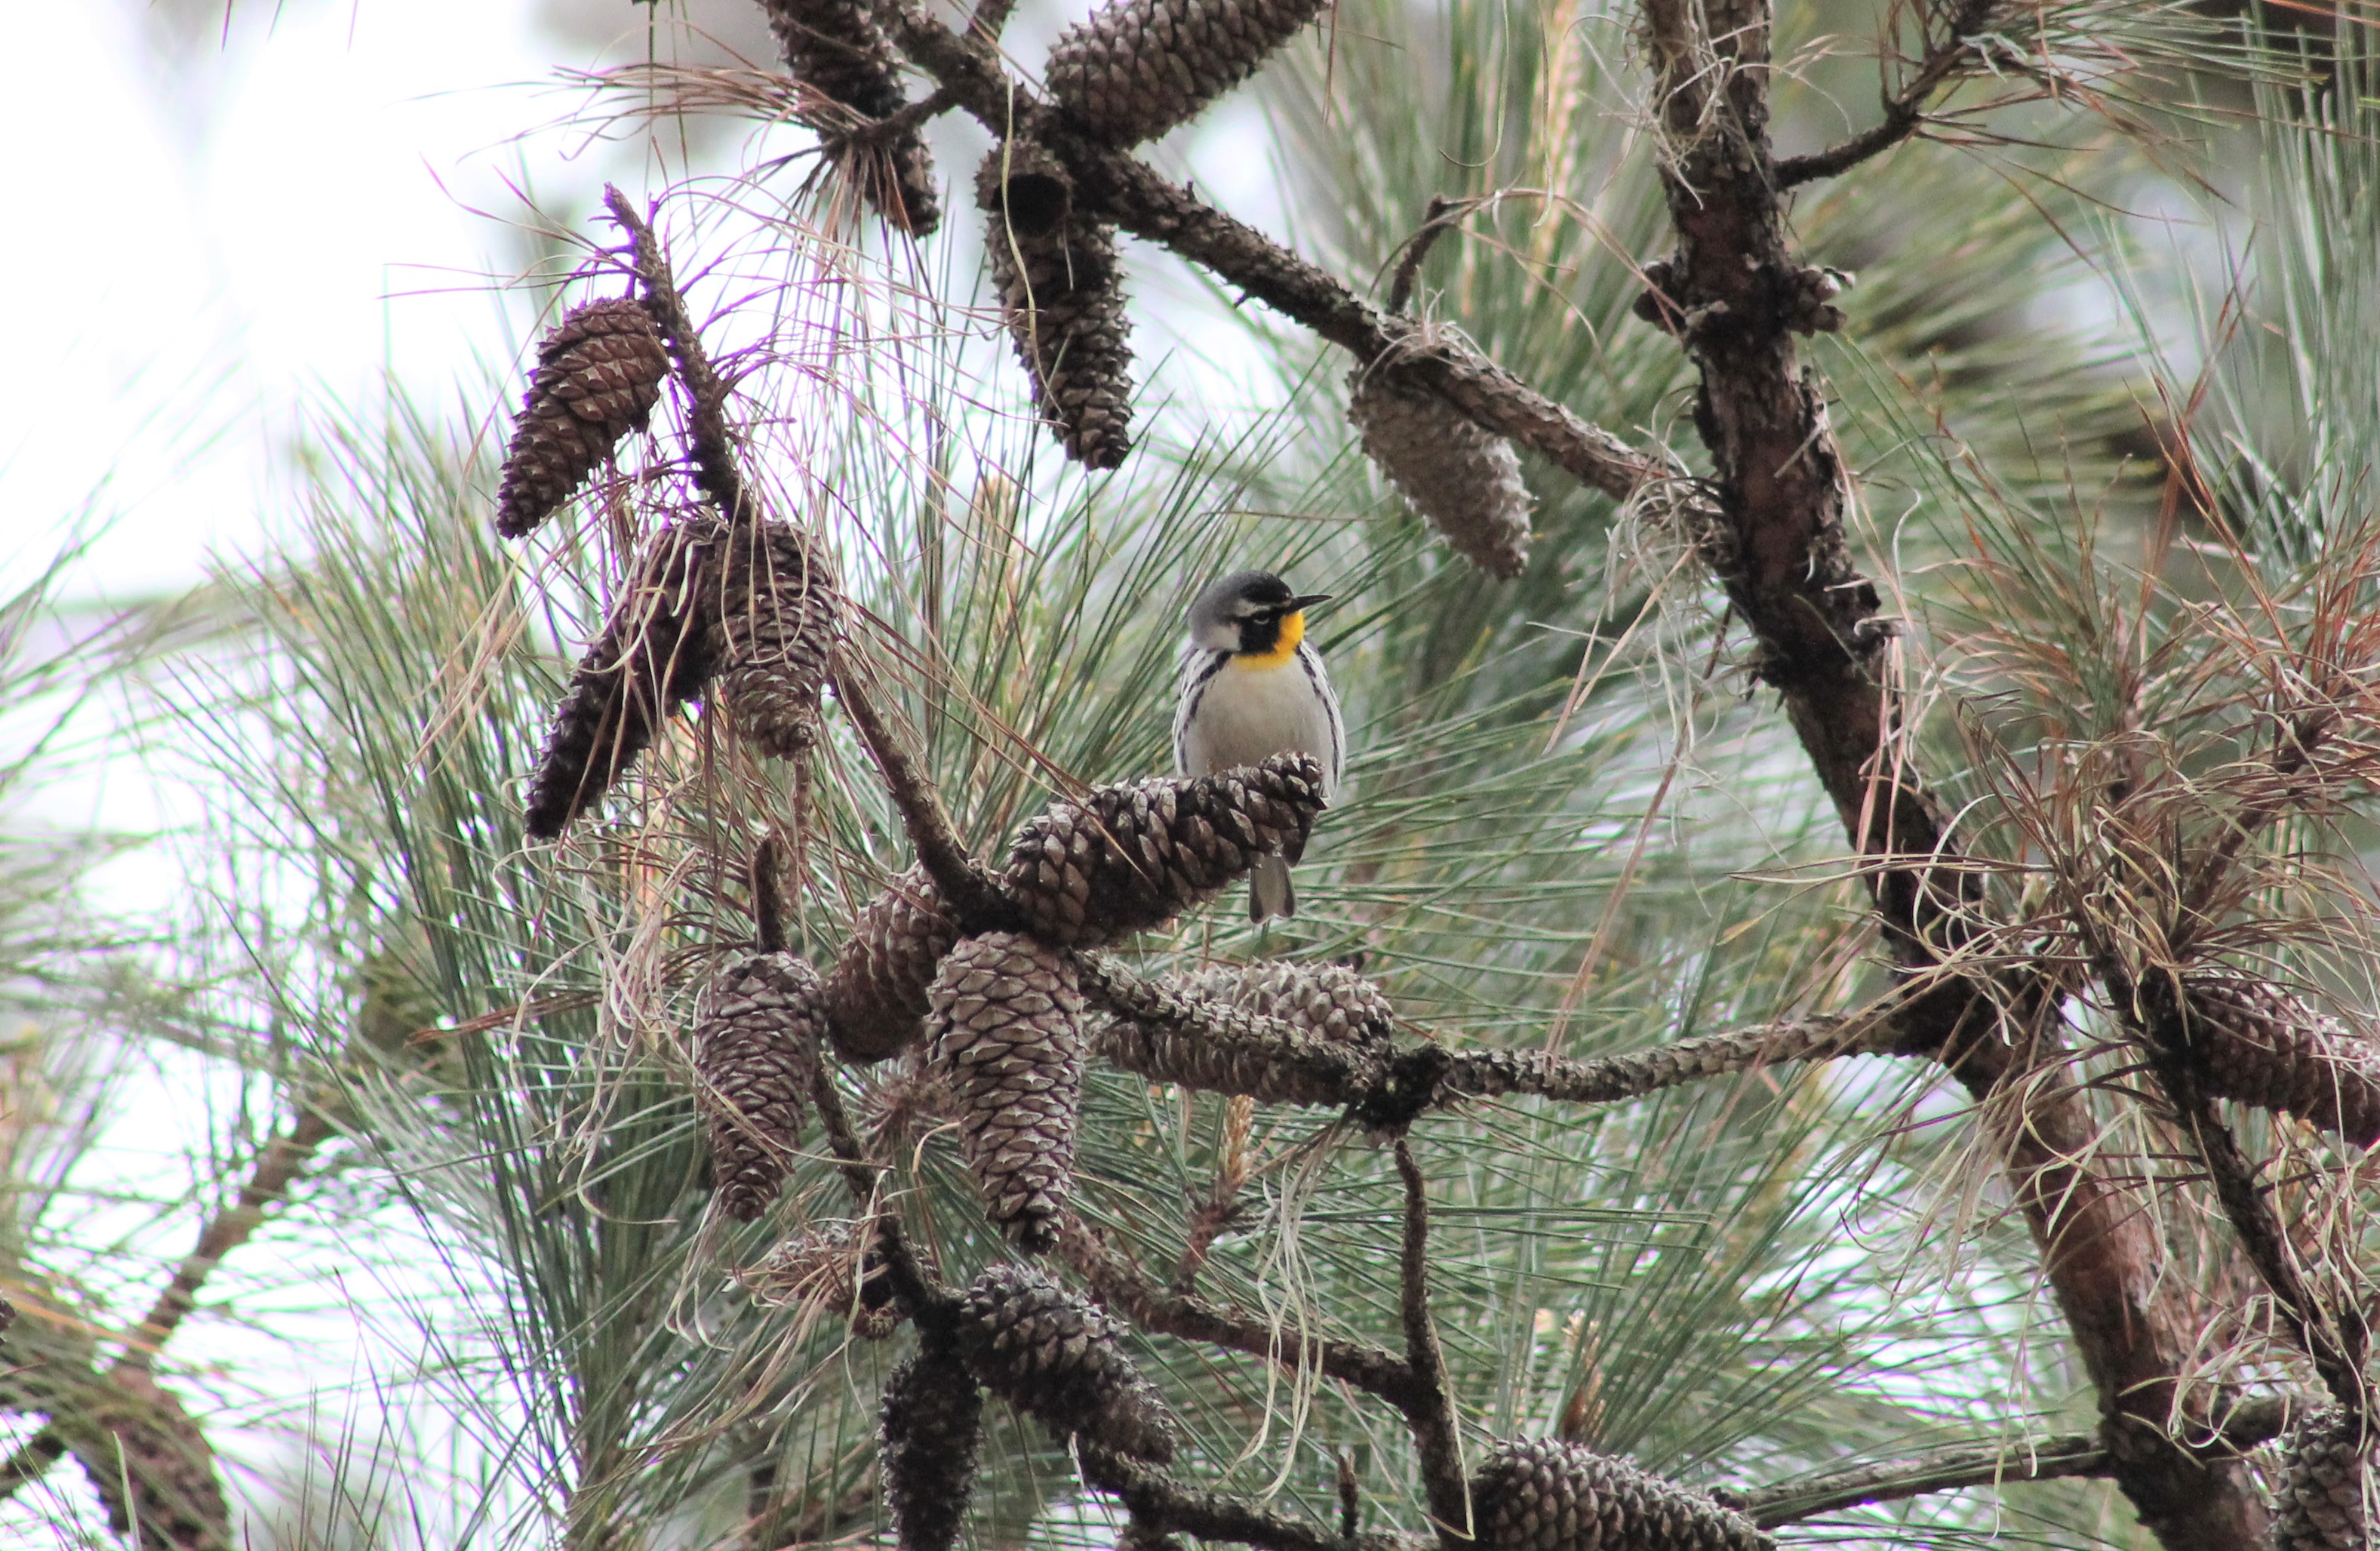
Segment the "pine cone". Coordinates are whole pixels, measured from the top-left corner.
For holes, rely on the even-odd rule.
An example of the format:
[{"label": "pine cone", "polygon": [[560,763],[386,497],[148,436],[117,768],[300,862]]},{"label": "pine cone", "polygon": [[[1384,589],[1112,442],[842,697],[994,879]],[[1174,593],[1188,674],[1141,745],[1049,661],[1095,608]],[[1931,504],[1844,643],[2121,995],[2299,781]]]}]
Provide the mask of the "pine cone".
[{"label": "pine cone", "polygon": [[1080,996],[1069,961],[1027,935],[1002,932],[966,939],[945,957],[931,987],[928,1018],[931,1062],[945,1073],[962,1105],[961,1148],[982,1190],[989,1215],[1014,1243],[1035,1252],[1052,1247],[1071,1187],[1084,1062]]},{"label": "pine cone", "polygon": [[981,1392],[957,1356],[938,1342],[929,1342],[919,1352],[895,1367],[882,1391],[881,1471],[899,1551],[952,1551],[974,1482],[980,1435]]},{"label": "pine cone", "polygon": [[2289,1431],[2284,1447],[2285,1473],[2274,1509],[2269,1543],[2270,1551],[2366,1551],[2370,1545],[2364,1504],[2364,1483],[2377,1461],[2371,1445],[2358,1448],[2354,1424],[2335,1406],[2319,1407]]},{"label": "pine cone", "polygon": [[669,362],[659,331],[643,305],[625,297],[587,303],[570,312],[545,336],[503,467],[497,510],[498,532],[511,539],[531,531],[563,503],[630,430],[641,430],[657,402]]},{"label": "pine cone", "polygon": [[1664,1481],[1625,1461],[1596,1453],[1581,1446],[1551,1440],[1524,1439],[1497,1443],[1473,1479],[1472,1491],[1481,1551],[1773,1551],[1774,1541],[1746,1518],[1720,1507],[1704,1494]]},{"label": "pine cone", "polygon": [[229,1551],[233,1544],[229,1512],[208,1439],[176,1398],[139,1368],[118,1366],[104,1374],[89,1411],[55,1421],[108,1514],[110,1527],[121,1536],[139,1524],[139,1551]]},{"label": "pine cone", "polygon": [[714,975],[693,1044],[699,1100],[707,1123],[714,1184],[722,1211],[740,1221],[754,1221],[778,1194],[789,1157],[799,1144],[804,1096],[810,1085],[815,1038],[823,1020],[820,979],[808,964],[786,953],[745,953],[727,960]]},{"label": "pine cone", "polygon": [[1095,789],[1081,800],[1061,799],[1021,828],[1002,882],[1038,936],[1061,946],[1097,946],[1157,926],[1208,899],[1269,853],[1295,861],[1323,805],[1320,765],[1308,754],[1281,754],[1254,766],[1198,777],[1153,779]]},{"label": "pine cone", "polygon": [[1036,1271],[1014,1264],[989,1269],[966,1292],[962,1312],[967,1362],[985,1386],[1062,1436],[1079,1433],[1111,1450],[1160,1464],[1171,1461],[1175,1445],[1172,1424],[1160,1397],[1148,1385],[1117,1342],[1111,1323],[1103,1313]]},{"label": "pine cone", "polygon": [[1006,175],[1018,165],[1042,165],[1044,153],[1015,141],[991,152],[978,177],[978,201],[988,218],[987,247],[991,279],[1038,409],[1069,457],[1095,470],[1118,468],[1130,449],[1131,385],[1128,324],[1112,228],[1069,214],[1039,232],[1045,208],[1038,192],[1013,207],[1008,201],[1022,186]]},{"label": "pine cone", "polygon": [[719,666],[719,697],[740,732],[765,754],[795,759],[811,748],[818,735],[820,694],[829,672],[831,655],[842,630],[842,603],[832,567],[796,530],[781,521],[734,530],[719,549],[719,611],[709,647]]},{"label": "pine cone", "polygon": [[1353,378],[1349,417],[1361,434],[1363,448],[1411,505],[1466,559],[1492,575],[1508,580],[1519,576],[1526,563],[1532,500],[1522,479],[1518,457],[1509,442],[1475,423],[1454,406],[1433,393],[1400,383],[1383,373],[1359,371]]},{"label": "pine cone", "polygon": [[841,1222],[814,1225],[779,1244],[764,1261],[739,1273],[737,1277],[757,1301],[774,1306],[806,1307],[844,1317],[852,1333],[868,1340],[883,1340],[895,1331],[905,1316],[893,1299],[873,1222],[865,1223]]},{"label": "pine cone", "polygon": [[2285,989],[2251,975],[2225,972],[2188,975],[2182,982],[2190,1016],[2190,1039],[2208,1093],[2256,1107],[2287,1112],[2362,1147],[2380,1140],[2380,1050]]},{"label": "pine cone", "polygon": [[1392,1036],[1396,1010],[1379,988],[1354,970],[1341,964],[1304,964],[1272,959],[1245,964],[1215,963],[1184,977],[1184,987],[1265,1017],[1281,1020],[1308,1033],[1337,1042],[1381,1046]]},{"label": "pine cone", "polygon": [[[1293,994],[1267,985],[1261,995],[1297,1009],[1287,1018],[1213,993],[1218,983],[1236,987],[1245,974],[1264,981],[1260,967],[1225,968],[1184,979],[1144,980],[1099,955],[1083,955],[1075,962],[1082,984],[1111,1015],[1093,1023],[1092,1046],[1102,1060],[1150,1079],[1197,1090],[1245,1095],[1262,1102],[1329,1106],[1343,1105],[1376,1084],[1390,1046],[1384,1024],[1374,1024],[1367,997],[1378,995],[1364,982],[1364,993],[1324,983],[1320,997],[1330,1008],[1315,1019],[1316,993]],[[1363,1023],[1353,1022],[1335,998],[1342,995],[1365,1014]],[[1344,1021],[1352,1032],[1343,1037],[1327,1031]]]},{"label": "pine cone", "polygon": [[701,622],[717,609],[702,598],[710,570],[705,552],[723,540],[725,525],[705,515],[663,527],[648,541],[601,632],[581,660],[556,714],[528,793],[525,826],[533,838],[552,838],[598,799],[650,743],[662,716],[699,692],[716,666]]},{"label": "pine cone", "polygon": [[1115,0],[1061,35],[1045,66],[1044,79],[1052,97],[1074,119],[1118,150],[1158,137],[1191,117],[1254,73],[1265,59],[1319,15],[1323,0]]},{"label": "pine cone", "polygon": [[[789,69],[799,81],[867,119],[883,119],[906,105],[897,73],[897,56],[865,0],[761,0]],[[863,196],[894,227],[922,238],[938,226],[940,212],[931,160],[919,129],[912,128],[880,149],[863,152],[874,165],[857,179]],[[816,125],[831,134],[838,126]]]},{"label": "pine cone", "polygon": [[920,1035],[937,966],[959,937],[932,881],[921,866],[914,866],[891,880],[885,890],[863,909],[823,987],[830,1036],[838,1055],[853,1062],[879,1061],[898,1054]]}]

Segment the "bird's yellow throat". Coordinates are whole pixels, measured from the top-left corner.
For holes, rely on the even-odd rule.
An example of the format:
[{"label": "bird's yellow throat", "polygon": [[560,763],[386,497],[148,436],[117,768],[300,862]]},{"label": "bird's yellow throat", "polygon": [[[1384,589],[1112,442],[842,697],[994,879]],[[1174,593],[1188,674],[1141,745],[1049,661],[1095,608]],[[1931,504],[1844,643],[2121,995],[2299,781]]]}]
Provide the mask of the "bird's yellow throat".
[{"label": "bird's yellow throat", "polygon": [[1305,634],[1304,616],[1302,609],[1284,616],[1281,621],[1276,644],[1270,651],[1262,653],[1241,653],[1230,659],[1234,667],[1256,669],[1281,667],[1293,660]]}]

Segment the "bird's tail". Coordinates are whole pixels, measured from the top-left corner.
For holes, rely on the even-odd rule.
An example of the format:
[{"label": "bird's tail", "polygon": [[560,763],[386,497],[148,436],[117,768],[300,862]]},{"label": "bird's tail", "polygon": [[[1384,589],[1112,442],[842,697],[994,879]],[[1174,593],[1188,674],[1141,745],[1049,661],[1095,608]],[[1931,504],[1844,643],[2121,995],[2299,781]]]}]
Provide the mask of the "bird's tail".
[{"label": "bird's tail", "polygon": [[1278,855],[1267,854],[1257,860],[1250,880],[1250,919],[1260,923],[1269,916],[1293,917],[1295,913],[1295,898],[1287,861]]}]

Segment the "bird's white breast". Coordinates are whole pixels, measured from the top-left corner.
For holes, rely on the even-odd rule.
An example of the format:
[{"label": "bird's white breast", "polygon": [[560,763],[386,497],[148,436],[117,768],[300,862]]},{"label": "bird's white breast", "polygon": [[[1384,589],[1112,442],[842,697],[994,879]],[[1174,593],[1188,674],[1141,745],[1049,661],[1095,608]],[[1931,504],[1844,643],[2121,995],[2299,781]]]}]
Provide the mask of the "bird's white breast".
[{"label": "bird's white breast", "polygon": [[1310,752],[1323,766],[1326,800],[1339,775],[1330,716],[1320,691],[1297,653],[1287,661],[1276,666],[1251,666],[1236,661],[1222,666],[1200,690],[1196,712],[1182,730],[1181,751],[1185,774],[1196,776],[1257,763],[1277,752]]}]

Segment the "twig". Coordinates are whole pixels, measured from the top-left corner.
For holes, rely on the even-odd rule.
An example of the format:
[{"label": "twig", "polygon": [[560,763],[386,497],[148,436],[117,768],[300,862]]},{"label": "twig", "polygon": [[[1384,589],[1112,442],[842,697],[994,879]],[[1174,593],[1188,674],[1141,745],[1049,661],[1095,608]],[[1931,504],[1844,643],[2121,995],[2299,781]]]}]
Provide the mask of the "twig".
[{"label": "twig", "polygon": [[1343,1449],[1337,1452],[1337,1484],[1341,1507],[1341,1533],[1342,1538],[1352,1539],[1357,1534],[1360,1524],[1359,1483],[1351,1459]]},{"label": "twig", "polygon": [[318,1106],[309,1104],[299,1111],[288,1132],[269,1141],[233,1204],[219,1212],[202,1227],[197,1242],[140,1324],[128,1335],[123,1364],[144,1369],[196,1304],[198,1292],[225,1256],[246,1242],[263,1223],[267,1210],[284,1198],[285,1191],[333,1130]]},{"label": "twig", "polygon": [[1413,1396],[1404,1410],[1415,1440],[1427,1502],[1445,1551],[1456,1551],[1475,1539],[1467,1486],[1462,1466],[1459,1431],[1447,1386],[1442,1352],[1429,1311],[1427,1282],[1428,1214],[1426,1183],[1405,1136],[1395,1141],[1394,1160],[1405,1191],[1401,1251],[1400,1303],[1406,1345],[1406,1361],[1414,1378]]},{"label": "twig", "polygon": [[734,456],[724,409],[726,388],[707,358],[695,324],[674,283],[667,257],[649,223],[615,186],[606,184],[603,200],[615,220],[631,236],[637,274],[648,306],[669,345],[689,402],[689,435],[697,484],[731,522],[752,521],[759,517]]},{"label": "twig", "polygon": [[1271,1551],[1409,1551],[1404,1542],[1390,1535],[1332,1535],[1318,1526],[1268,1513],[1245,1503],[1182,1486],[1164,1472],[1123,1457],[1087,1445],[1080,1454],[1086,1482],[1122,1499],[1135,1519],[1162,1529],[1205,1539],[1247,1545]]},{"label": "twig", "polygon": [[1293,1368],[1308,1362],[1325,1374],[1402,1408],[1415,1397],[1415,1379],[1408,1366],[1388,1351],[1366,1344],[1295,1335],[1261,1319],[1221,1308],[1194,1295],[1165,1290],[1142,1276],[1076,1216],[1069,1215],[1062,1230],[1058,1252],[1104,1303],[1150,1332],[1222,1347]]},{"label": "twig", "polygon": [[[1721,1495],[1728,1505],[1749,1515],[1764,1529],[1779,1527],[1849,1508],[1975,1486],[2074,1478],[2104,1478],[2112,1473],[2112,1461],[2100,1437],[2091,1435],[2065,1435],[1950,1449],[1919,1459],[1857,1468],[1813,1479]],[[2211,1442],[2209,1450],[2239,1454],[2277,1436],[2288,1423],[2290,1408],[2285,1398],[2275,1397],[2242,1404]]]},{"label": "twig", "polygon": [[[614,217],[633,237],[637,268],[649,304],[669,341],[690,402],[689,436],[699,486],[732,520],[747,520],[759,515],[735,458],[724,412],[725,387],[710,364],[652,228],[615,187],[606,185],[605,200]],[[954,910],[973,931],[1013,923],[1015,913],[961,845],[928,777],[911,758],[847,665],[840,658],[834,672],[836,698],[852,718],[878,764],[919,857]]]},{"label": "twig", "polygon": [[[128,1332],[115,1368],[147,1374],[164,1345],[196,1305],[198,1295],[223,1258],[250,1239],[333,1130],[320,1104],[309,1102],[286,1132],[271,1138],[235,1201],[203,1223],[197,1241],[140,1323]],[[31,1481],[40,1479],[69,1447],[54,1422],[42,1427],[0,1465],[0,1502]],[[92,1384],[107,1381],[93,1374]]]},{"label": "twig", "polygon": [[781,873],[781,841],[772,832],[756,843],[749,861],[748,876],[751,913],[755,925],[755,944],[759,952],[771,954],[784,951],[787,941]]},{"label": "twig", "polygon": [[1787,1484],[1730,1495],[1730,1505],[1748,1514],[1762,1529],[1773,1529],[1849,1508],[1976,1486],[2059,1479],[2106,1477],[2111,1471],[2108,1453],[2097,1438],[2084,1434],[1949,1451],[1920,1460],[1894,1462],[1844,1472],[1810,1482]]},{"label": "twig", "polygon": [[1016,0],[978,0],[970,17],[967,29],[969,35],[990,44],[996,44],[1015,7]]},{"label": "twig", "polygon": [[882,117],[868,121],[852,129],[828,138],[833,148],[879,145],[896,140],[957,105],[955,94],[940,88],[917,102],[910,103]]},{"label": "twig", "polygon": [[1926,120],[1925,109],[1934,94],[1978,55],[1968,37],[1985,24],[1996,0],[1966,0],[1946,27],[1947,40],[1929,48],[1915,76],[1899,92],[1884,99],[1882,121],[1867,130],[1817,153],[1782,159],[1776,164],[1774,183],[1780,189],[1845,172],[1917,133]]},{"label": "twig", "polygon": [[1386,300],[1387,309],[1393,313],[1405,313],[1424,262],[1441,236],[1458,223],[1460,214],[1477,206],[1477,200],[1452,201],[1441,195],[1433,195],[1427,208],[1422,225],[1404,245],[1404,251],[1394,273]]},{"label": "twig", "polygon": [[811,1099],[849,1191],[864,1213],[875,1215],[877,1243],[892,1289],[921,1328],[947,1335],[957,1318],[958,1300],[939,1279],[922,1266],[908,1245],[899,1216],[881,1197],[882,1168],[868,1155],[852,1127],[832,1077],[834,1064],[813,1035],[808,1062]]},{"label": "twig", "polygon": [[1016,926],[1019,915],[960,840],[931,782],[879,711],[845,659],[839,659],[832,677],[837,700],[852,721],[877,764],[919,861],[935,882],[958,922],[970,933]]},{"label": "twig", "polygon": [[1692,1082],[1789,1062],[1900,1053],[1907,1033],[1887,1011],[1845,1016],[1820,1015],[1703,1035],[1643,1051],[1585,1060],[1512,1051],[1467,1051],[1452,1054],[1440,1082],[1444,1099],[1526,1094],[1569,1103],[1615,1103]]}]

